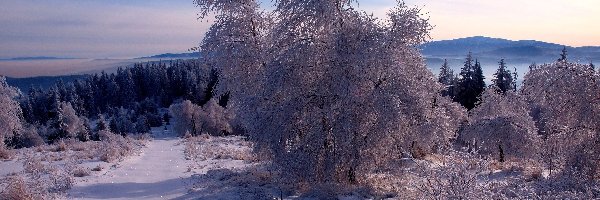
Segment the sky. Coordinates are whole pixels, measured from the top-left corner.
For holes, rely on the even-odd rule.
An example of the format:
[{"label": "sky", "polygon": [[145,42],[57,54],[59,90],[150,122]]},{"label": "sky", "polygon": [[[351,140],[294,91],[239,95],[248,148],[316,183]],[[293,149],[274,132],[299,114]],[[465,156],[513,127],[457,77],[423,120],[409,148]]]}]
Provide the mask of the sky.
[{"label": "sky", "polygon": [[[198,45],[210,25],[210,21],[197,19],[198,10],[193,4],[193,0],[1,0],[0,5],[0,58],[43,56],[89,58],[132,58],[170,52],[185,52],[190,48]],[[600,0],[434,0],[404,0],[410,6],[418,6],[429,18],[434,28],[431,33],[432,40],[440,40],[460,38],[472,36],[486,36],[516,40],[531,39],[575,46],[600,46]],[[359,0],[357,8],[384,19],[387,11],[396,4],[396,0]],[[272,4],[270,0],[263,0],[262,5],[267,6]]]}]

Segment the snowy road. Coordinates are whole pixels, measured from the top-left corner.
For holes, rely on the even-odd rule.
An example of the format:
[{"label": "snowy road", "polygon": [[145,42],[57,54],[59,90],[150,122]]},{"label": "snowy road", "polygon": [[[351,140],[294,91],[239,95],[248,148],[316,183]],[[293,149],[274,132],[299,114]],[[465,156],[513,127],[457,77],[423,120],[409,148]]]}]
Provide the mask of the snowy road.
[{"label": "snowy road", "polygon": [[105,169],[99,174],[77,179],[77,183],[69,192],[68,199],[172,199],[184,196],[187,192],[188,186],[192,172],[188,172],[187,168],[190,161],[184,159],[184,146],[182,140],[176,137],[155,135],[153,140],[149,142],[141,155],[132,157],[120,163],[118,168]]}]

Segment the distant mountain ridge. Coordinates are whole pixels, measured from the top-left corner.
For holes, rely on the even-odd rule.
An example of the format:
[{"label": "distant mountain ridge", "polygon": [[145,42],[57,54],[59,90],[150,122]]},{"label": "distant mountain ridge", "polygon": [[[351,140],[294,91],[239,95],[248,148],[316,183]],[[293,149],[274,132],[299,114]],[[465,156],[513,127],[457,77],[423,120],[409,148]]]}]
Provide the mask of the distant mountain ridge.
[{"label": "distant mountain ridge", "polygon": [[448,40],[434,41],[421,45],[422,53],[427,57],[437,57],[450,56],[465,55],[470,51],[474,54],[483,57],[543,57],[557,55],[565,46],[574,59],[587,60],[595,60],[600,57],[600,47],[589,46],[585,47],[573,47],[565,45],[533,40],[520,40],[516,41],[504,39],[479,36]]},{"label": "distant mountain ridge", "polygon": [[596,63],[600,63],[600,47],[593,46],[579,47],[573,47],[565,45],[533,40],[520,40],[516,41],[505,39],[479,36],[449,40],[435,41],[426,43],[420,46],[421,51],[426,60],[427,67],[437,74],[440,67],[446,59],[451,69],[458,73],[463,65],[466,56],[468,52],[472,52],[474,58],[481,62],[487,82],[491,81],[491,77],[496,70],[500,59],[504,59],[509,69],[517,71],[521,79],[528,72],[530,64],[539,64],[556,62],[559,57],[564,46],[567,48],[568,60],[572,62],[577,62],[587,64],[591,62]]},{"label": "distant mountain ridge", "polygon": [[134,59],[141,59],[160,58],[195,58],[200,57],[200,53],[198,52],[194,52],[190,53],[167,53],[156,55],[144,57],[136,58]]},{"label": "distant mountain ridge", "polygon": [[38,56],[36,57],[17,57],[13,58],[1,59],[0,60],[9,61],[30,60],[55,60],[72,59],[80,59],[78,58],[68,58],[58,57],[42,56]]}]

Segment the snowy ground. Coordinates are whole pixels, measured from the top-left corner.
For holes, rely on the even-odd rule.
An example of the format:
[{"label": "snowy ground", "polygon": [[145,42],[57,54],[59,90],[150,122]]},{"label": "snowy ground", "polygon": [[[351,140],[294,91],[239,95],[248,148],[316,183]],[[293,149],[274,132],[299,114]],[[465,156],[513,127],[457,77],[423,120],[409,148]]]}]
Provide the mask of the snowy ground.
[{"label": "snowy ground", "polygon": [[72,189],[68,191],[67,199],[238,199],[247,195],[241,190],[237,189],[239,183],[228,180],[236,175],[240,181],[254,180],[246,175],[248,173],[240,173],[248,167],[256,165],[248,161],[244,161],[251,150],[249,146],[244,143],[240,137],[216,138],[200,138],[182,139],[175,136],[169,131],[156,128],[152,130],[154,139],[148,143],[139,156],[133,156],[102,171],[93,175],[80,178],[76,178],[76,183]]},{"label": "snowy ground", "polygon": [[154,139],[148,143],[142,154],[138,156],[134,156],[118,164],[102,173],[78,179],[76,184],[69,192],[68,198],[73,199],[172,199],[181,196],[186,193],[186,184],[188,184],[191,173],[186,169],[190,162],[184,159],[182,140],[174,136],[167,131],[162,133],[159,131],[154,131]]},{"label": "snowy ground", "polygon": [[[155,127],[152,131],[152,139],[145,141],[141,148],[136,148],[135,153],[128,157],[109,162],[102,161],[94,151],[102,151],[103,143],[68,143],[66,150],[56,151],[57,145],[44,146],[39,148],[18,150],[17,159],[9,161],[0,161],[0,178],[16,176],[24,178],[26,191],[59,190],[41,198],[32,199],[215,199],[321,199],[335,197],[339,199],[422,199],[426,193],[434,197],[442,192],[453,192],[446,189],[465,186],[469,188],[477,186],[477,196],[488,191],[491,183],[503,186],[499,189],[519,191],[526,176],[530,177],[525,170],[489,170],[499,168],[481,164],[482,170],[471,169],[471,164],[457,161],[471,159],[453,154],[447,157],[437,156],[430,156],[423,160],[402,160],[397,163],[399,170],[391,174],[373,174],[371,182],[374,189],[385,192],[378,196],[372,196],[362,189],[334,192],[329,188],[318,187],[313,191],[305,191],[299,196],[297,189],[279,180],[278,172],[269,168],[268,162],[261,161],[252,151],[252,143],[239,136],[217,137],[205,135],[183,139],[175,136],[168,130]],[[46,186],[40,187],[37,173],[46,178]],[[69,183],[71,178],[75,184],[67,191],[60,190]],[[431,182],[431,178],[449,178],[445,181]],[[7,184],[0,181],[0,193]],[[58,185],[52,181],[62,178]],[[464,163],[464,167],[455,163]],[[515,184],[508,184],[511,179]],[[513,167],[503,166],[508,169]],[[79,176],[80,170],[83,175]]]}]

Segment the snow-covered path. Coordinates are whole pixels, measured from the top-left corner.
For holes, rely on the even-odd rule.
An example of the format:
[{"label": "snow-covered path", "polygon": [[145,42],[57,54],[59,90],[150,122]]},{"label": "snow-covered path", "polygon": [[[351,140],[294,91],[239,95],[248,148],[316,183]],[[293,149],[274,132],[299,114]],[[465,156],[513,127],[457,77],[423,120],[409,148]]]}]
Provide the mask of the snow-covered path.
[{"label": "snow-covered path", "polygon": [[69,191],[68,198],[71,199],[172,199],[184,196],[187,192],[188,186],[192,172],[188,172],[188,166],[190,161],[185,160],[184,151],[184,145],[182,140],[176,137],[168,136],[157,136],[155,133],[154,140],[150,141],[140,156],[134,156],[120,163],[120,166],[116,168],[105,169],[99,174],[86,177],[79,179],[74,187]]}]

